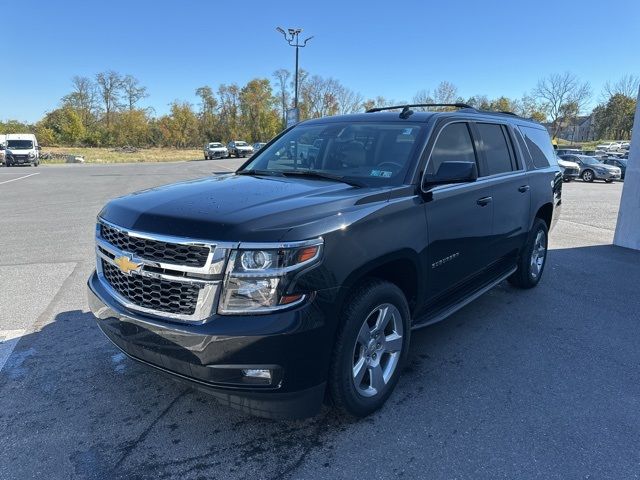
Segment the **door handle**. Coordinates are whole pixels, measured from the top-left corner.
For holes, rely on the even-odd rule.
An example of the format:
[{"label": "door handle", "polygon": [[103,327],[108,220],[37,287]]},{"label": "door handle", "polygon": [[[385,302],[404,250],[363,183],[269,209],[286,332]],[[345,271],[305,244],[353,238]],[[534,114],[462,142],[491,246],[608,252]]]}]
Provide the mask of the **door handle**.
[{"label": "door handle", "polygon": [[523,185],[518,188],[518,190],[519,192],[524,193],[528,191],[529,191],[530,187],[529,185]]},{"label": "door handle", "polygon": [[488,197],[483,197],[477,200],[477,205],[481,206],[485,206],[492,202],[492,197],[490,196],[486,196]]}]

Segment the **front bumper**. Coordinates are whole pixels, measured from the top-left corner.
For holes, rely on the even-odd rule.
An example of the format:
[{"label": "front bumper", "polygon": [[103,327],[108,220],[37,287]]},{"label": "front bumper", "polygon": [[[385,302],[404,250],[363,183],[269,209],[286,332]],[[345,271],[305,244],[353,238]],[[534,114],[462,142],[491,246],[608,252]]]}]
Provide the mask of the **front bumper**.
[{"label": "front bumper", "polygon": [[[186,324],[149,317],[127,310],[111,298],[94,271],[88,282],[88,302],[101,330],[119,349],[132,358],[161,370],[215,396],[223,403],[255,415],[273,418],[304,418],[318,413],[323,399],[330,356],[332,335],[318,301],[313,301],[292,310],[266,315],[244,316],[214,316],[204,324]],[[258,384],[241,376],[242,369],[268,369],[272,371],[272,383]]]},{"label": "front bumper", "polygon": [[595,177],[596,179],[605,180],[620,180],[621,178],[621,174],[617,173],[606,172],[606,173],[595,172]]},{"label": "front bumper", "polygon": [[208,151],[207,154],[208,156],[216,158],[223,158],[228,156],[228,152],[226,151],[216,150],[218,151]]}]

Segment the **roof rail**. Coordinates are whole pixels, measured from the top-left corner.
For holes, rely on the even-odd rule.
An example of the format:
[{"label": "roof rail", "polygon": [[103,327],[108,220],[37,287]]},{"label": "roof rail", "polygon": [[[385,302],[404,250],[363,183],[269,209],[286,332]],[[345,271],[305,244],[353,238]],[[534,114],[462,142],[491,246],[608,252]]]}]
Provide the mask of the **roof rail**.
[{"label": "roof rail", "polygon": [[462,109],[465,108],[474,109],[470,105],[462,103],[423,103],[421,104],[408,104],[392,106],[380,107],[375,107],[367,110],[366,113],[372,113],[387,110],[403,109],[403,111],[407,111],[411,107],[453,107]]},{"label": "roof rail", "polygon": [[422,104],[410,104],[381,107],[376,107],[366,110],[366,113],[372,113],[381,111],[401,109],[400,117],[404,119],[409,118],[414,112],[409,108],[414,107],[453,107],[462,110],[466,110],[470,113],[484,114],[489,115],[507,115],[520,118],[524,118],[517,114],[509,111],[501,111],[481,110],[464,103],[424,103]]}]

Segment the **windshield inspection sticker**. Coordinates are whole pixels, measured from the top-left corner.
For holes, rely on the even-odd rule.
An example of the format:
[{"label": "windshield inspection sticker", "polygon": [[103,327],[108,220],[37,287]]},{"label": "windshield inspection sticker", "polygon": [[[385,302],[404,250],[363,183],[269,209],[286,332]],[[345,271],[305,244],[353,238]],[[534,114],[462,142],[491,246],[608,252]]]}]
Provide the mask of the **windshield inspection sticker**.
[{"label": "windshield inspection sticker", "polygon": [[389,178],[393,175],[391,171],[377,170],[373,170],[370,172],[370,176],[375,177]]}]

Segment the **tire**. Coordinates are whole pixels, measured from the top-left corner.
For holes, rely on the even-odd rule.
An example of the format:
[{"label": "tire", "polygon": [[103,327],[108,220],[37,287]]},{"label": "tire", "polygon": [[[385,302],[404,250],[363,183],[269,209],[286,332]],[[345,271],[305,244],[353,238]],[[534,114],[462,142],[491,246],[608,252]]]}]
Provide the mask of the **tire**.
[{"label": "tire", "polygon": [[517,270],[508,279],[511,284],[519,288],[526,289],[535,287],[539,282],[542,276],[546,262],[548,247],[548,228],[546,222],[540,218],[536,218],[527,238],[527,241],[518,261]]},{"label": "tire", "polygon": [[605,182],[608,183],[613,183],[613,180],[609,179],[605,179]]},{"label": "tire", "polygon": [[[406,359],[410,340],[410,314],[406,298],[401,290],[392,283],[372,278],[357,288],[347,301],[340,317],[340,325],[332,357],[328,383],[329,393],[334,405],[338,410],[356,417],[364,417],[379,409],[394,390]],[[378,329],[382,320],[387,320],[381,333]],[[359,364],[358,375],[354,376],[354,370]]]},{"label": "tire", "polygon": [[593,182],[595,178],[595,175],[593,171],[588,169],[589,170],[585,170],[582,174],[582,180],[589,183]]}]

